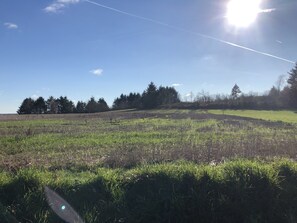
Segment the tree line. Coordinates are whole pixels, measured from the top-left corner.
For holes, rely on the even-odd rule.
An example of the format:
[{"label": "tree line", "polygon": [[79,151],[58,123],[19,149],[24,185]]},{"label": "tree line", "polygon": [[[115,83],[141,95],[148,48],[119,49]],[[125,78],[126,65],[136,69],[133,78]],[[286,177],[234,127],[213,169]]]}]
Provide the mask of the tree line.
[{"label": "tree line", "polygon": [[216,95],[212,96],[204,92],[199,93],[192,102],[182,102],[176,89],[172,87],[157,87],[152,81],[143,92],[142,94],[138,93],[121,94],[120,96],[115,99],[111,108],[108,106],[103,97],[97,100],[92,96],[87,102],[79,101],[75,104],[66,97],[58,97],[60,98],[49,97],[46,101],[42,96],[34,100],[31,98],[26,98],[22,103],[18,110],[18,114],[43,114],[48,113],[52,114],[63,113],[91,113],[107,111],[113,109],[113,110],[126,109],[142,109],[165,108],[185,108],[218,109],[297,109],[297,62],[292,70],[288,72],[289,76],[287,80],[285,80],[285,76],[281,75],[275,85],[265,94],[260,95],[256,94],[248,94],[242,93],[238,85],[236,83],[231,90],[230,95]]},{"label": "tree line", "polygon": [[70,100],[66,96],[64,97],[55,98],[51,96],[46,100],[42,97],[37,98],[36,100],[29,98],[24,99],[22,103],[17,112],[19,114],[56,114],[79,113],[91,113],[110,110],[105,100],[101,97],[97,102],[94,97],[91,97],[87,103],[82,101],[78,101],[76,105]]},{"label": "tree line", "polygon": [[121,94],[120,97],[116,98],[113,103],[113,109],[130,109],[134,108],[143,109],[151,109],[156,108],[163,105],[168,105],[180,102],[179,95],[175,88],[171,87],[165,87],[161,86],[158,88],[152,81],[148,86],[146,90],[141,94],[137,93],[131,93],[127,95]]},{"label": "tree line", "polygon": [[160,86],[159,89],[152,81],[148,86],[146,90],[144,90],[142,94],[138,93],[131,93],[127,95],[121,94],[120,97],[116,98],[113,103],[112,108],[109,107],[104,98],[100,98],[98,101],[92,96],[87,102],[79,101],[76,104],[65,96],[62,96],[58,98],[50,97],[46,100],[42,97],[37,98],[36,100],[29,98],[24,99],[22,103],[17,112],[19,114],[56,114],[79,113],[91,113],[102,112],[110,110],[137,108],[138,109],[152,109],[162,105],[180,102],[179,98],[178,93],[173,87],[164,87]]},{"label": "tree line", "polygon": [[211,96],[207,93],[203,92],[197,95],[193,101],[188,107],[196,108],[209,109],[297,109],[297,62],[293,69],[288,72],[288,76],[287,81],[285,75],[281,75],[276,82],[276,84],[268,91],[264,94],[260,94],[252,93],[248,94],[242,93],[238,85],[236,83],[232,89],[230,95],[217,95]]}]

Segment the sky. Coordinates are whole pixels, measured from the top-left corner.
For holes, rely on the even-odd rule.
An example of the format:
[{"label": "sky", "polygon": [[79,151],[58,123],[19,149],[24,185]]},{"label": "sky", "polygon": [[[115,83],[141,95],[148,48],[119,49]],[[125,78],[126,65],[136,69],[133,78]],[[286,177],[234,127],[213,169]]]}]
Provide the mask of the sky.
[{"label": "sky", "polygon": [[[0,0],[0,113],[15,113],[23,100],[28,97],[36,98],[41,96],[46,99],[50,96],[66,96],[75,102],[81,100],[86,101],[93,96],[97,99],[103,97],[111,106],[114,99],[122,93],[142,92],[152,80],[157,86],[174,86],[185,101],[191,92],[195,95],[203,91],[212,94],[230,94],[232,88],[236,82],[244,93],[256,92],[263,93],[273,86],[279,76],[285,74],[293,68],[296,60],[297,44],[296,14],[297,1],[290,0],[236,0],[241,4],[252,1],[258,1],[260,9],[250,15],[244,15],[250,5],[244,5],[245,11],[236,6],[230,14],[230,0],[106,0]],[[243,15],[252,21],[246,21]]]}]

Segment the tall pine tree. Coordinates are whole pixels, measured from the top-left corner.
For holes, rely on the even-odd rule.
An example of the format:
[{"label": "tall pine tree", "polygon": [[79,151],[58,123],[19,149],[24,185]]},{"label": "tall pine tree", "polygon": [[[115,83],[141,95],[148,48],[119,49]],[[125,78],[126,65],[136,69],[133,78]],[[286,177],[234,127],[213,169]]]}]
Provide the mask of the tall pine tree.
[{"label": "tall pine tree", "polygon": [[289,86],[289,90],[290,104],[292,107],[297,108],[297,63],[296,63],[294,68],[289,72],[288,71],[289,77],[287,81],[287,82]]}]

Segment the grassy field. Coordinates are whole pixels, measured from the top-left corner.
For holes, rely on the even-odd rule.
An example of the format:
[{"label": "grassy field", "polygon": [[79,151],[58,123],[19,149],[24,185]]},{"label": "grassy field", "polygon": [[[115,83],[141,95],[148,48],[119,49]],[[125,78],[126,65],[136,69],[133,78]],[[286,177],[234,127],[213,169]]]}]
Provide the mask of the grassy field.
[{"label": "grassy field", "polygon": [[[246,112],[250,114],[255,114],[255,118],[240,117],[234,115],[242,115],[242,111],[226,111],[224,115],[205,112],[184,110],[180,111],[170,110],[162,110],[158,111],[128,111],[110,112],[98,114],[56,115],[10,116],[1,117],[0,126],[0,169],[11,170],[27,167],[61,168],[78,166],[123,167],[131,167],[143,164],[166,162],[183,159],[197,163],[217,163],[234,158],[252,158],[257,157],[267,159],[277,157],[297,158],[296,144],[297,140],[296,135],[297,125],[293,122],[282,122],[281,119],[288,120],[285,111],[271,117],[277,117],[277,122],[256,119],[264,115],[262,111]],[[286,112],[291,114],[291,120],[296,119],[297,114]]]},{"label": "grassy field", "polygon": [[289,111],[230,111],[161,110],[141,111],[126,110],[92,114],[46,115],[0,115],[0,219],[6,219],[5,222],[14,222],[9,218],[11,214],[21,222],[59,222],[46,204],[43,192],[44,185],[52,187],[70,201],[87,222],[191,222],[201,220],[200,222],[297,222],[297,170],[295,162],[297,155],[297,114]]},{"label": "grassy field", "polygon": [[253,118],[276,122],[278,121],[282,122],[291,123],[297,123],[297,113],[294,111],[277,111],[257,110],[208,110],[208,112],[212,114],[227,115],[232,115],[236,116]]}]

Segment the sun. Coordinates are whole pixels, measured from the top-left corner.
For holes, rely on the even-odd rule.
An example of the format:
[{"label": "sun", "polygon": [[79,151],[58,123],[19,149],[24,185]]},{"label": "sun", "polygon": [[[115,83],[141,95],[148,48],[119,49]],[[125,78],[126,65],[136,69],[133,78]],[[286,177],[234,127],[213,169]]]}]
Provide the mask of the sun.
[{"label": "sun", "polygon": [[256,20],[258,15],[261,11],[260,7],[261,1],[262,0],[230,0],[227,6],[227,14],[226,16],[230,25],[233,25],[237,27],[247,27],[251,25]]}]

